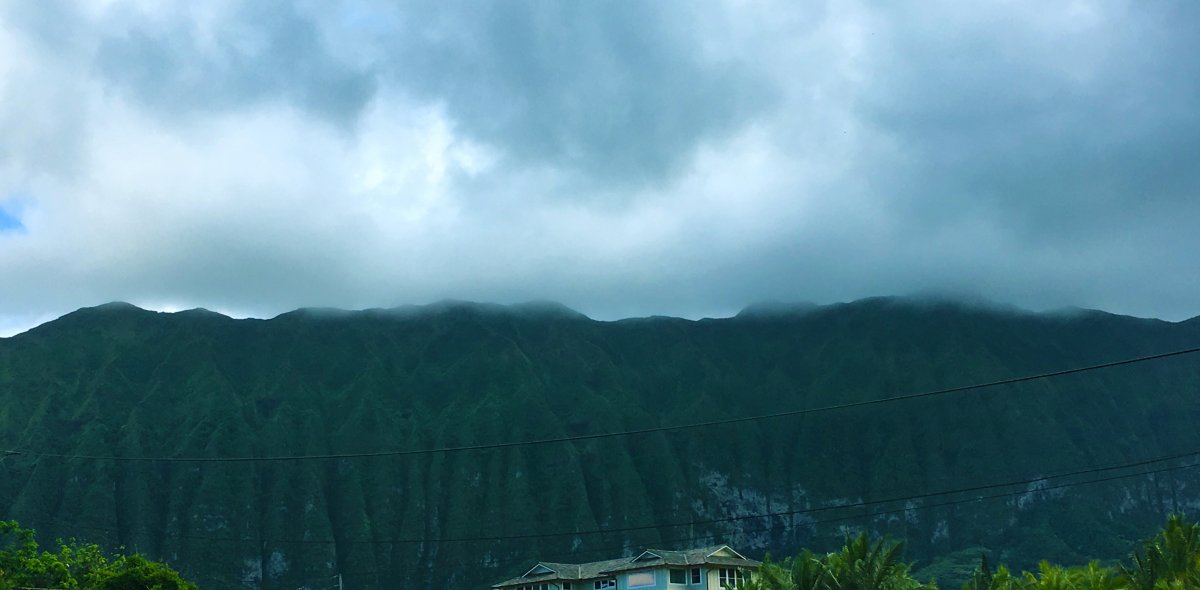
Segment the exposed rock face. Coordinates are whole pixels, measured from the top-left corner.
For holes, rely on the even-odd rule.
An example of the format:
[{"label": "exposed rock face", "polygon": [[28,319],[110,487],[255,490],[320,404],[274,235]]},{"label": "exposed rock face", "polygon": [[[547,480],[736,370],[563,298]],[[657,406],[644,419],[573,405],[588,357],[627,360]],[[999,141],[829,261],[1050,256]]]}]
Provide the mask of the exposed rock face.
[{"label": "exposed rock face", "polygon": [[[480,586],[528,567],[529,560],[593,560],[645,546],[681,547],[717,541],[782,556],[801,546],[830,549],[846,534],[866,529],[906,539],[910,561],[983,545],[1018,566],[1040,557],[1064,562],[1121,556],[1170,511],[1200,509],[1200,479],[1189,468],[1065,489],[1057,472],[1192,450],[1200,420],[1200,355],[907,402],[689,430],[480,451],[310,461],[171,463],[10,456],[0,470],[0,515],[37,528],[48,539],[73,536],[162,557],[208,587],[317,588],[340,572],[350,588]],[[910,393],[1143,355],[1200,344],[1200,322],[1169,323],[1092,313],[1057,316],[881,299],[827,307],[770,306],[729,319],[696,322],[667,318],[598,322],[549,304],[512,308],[451,303],[420,309],[347,313],[298,311],[268,321],[234,320],[215,314],[157,314],[122,305],[83,310],[0,343],[0,447],[76,455],[232,457],[294,455],[452,447],[699,422]],[[1046,479],[968,494],[911,498],[928,492],[1042,477]],[[595,529],[631,529],[597,535]]]}]

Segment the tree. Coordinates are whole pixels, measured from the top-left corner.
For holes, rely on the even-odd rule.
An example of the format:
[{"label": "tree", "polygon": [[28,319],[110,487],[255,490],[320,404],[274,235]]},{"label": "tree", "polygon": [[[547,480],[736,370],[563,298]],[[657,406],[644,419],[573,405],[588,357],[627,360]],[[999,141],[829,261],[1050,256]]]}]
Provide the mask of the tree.
[{"label": "tree", "polygon": [[833,590],[937,590],[933,584],[923,584],[911,577],[909,564],[900,560],[904,544],[880,539],[872,544],[865,532],[852,539],[848,539],[841,552],[830,554],[826,559],[826,566]]},{"label": "tree", "polygon": [[18,587],[36,587],[59,588],[66,590],[76,590],[79,586],[71,573],[70,559],[75,553],[73,549],[64,546],[58,554],[39,551],[34,531],[20,527],[16,521],[0,521],[0,539],[4,540],[0,555],[0,590],[5,590]]},{"label": "tree", "polygon": [[750,590],[937,590],[933,584],[923,584],[912,578],[909,572],[910,566],[900,559],[902,544],[881,539],[873,543],[864,533],[852,539],[848,537],[842,551],[819,557],[807,550],[779,565],[766,559],[756,578],[741,587]]},{"label": "tree", "polygon": [[787,567],[787,561],[782,565],[774,563],[768,554],[764,559],[762,565],[756,575],[740,586],[740,590],[796,590],[796,586],[792,579],[792,573]]},{"label": "tree", "polygon": [[1181,515],[1171,515],[1164,528],[1154,537],[1144,542],[1142,552],[1135,551],[1132,556],[1133,564],[1122,568],[1131,588],[1138,590],[1154,590],[1179,587],[1195,588],[1200,586],[1200,524],[1186,521]]},{"label": "tree", "polygon": [[178,573],[162,563],[154,562],[136,554],[131,556],[118,558],[97,574],[93,583],[88,586],[88,590],[198,590],[198,586],[182,579]]},{"label": "tree", "polygon": [[831,587],[831,581],[829,577],[829,572],[824,561],[809,550],[805,549],[793,559],[790,565],[791,577],[796,590],[825,590]]},{"label": "tree", "polygon": [[0,521],[0,590],[12,590],[16,588],[52,588],[66,590],[198,590],[197,586],[182,579],[179,574],[164,564],[149,560],[140,555],[108,557],[98,545],[59,542],[57,554],[40,550],[33,530],[20,528],[16,521]]}]

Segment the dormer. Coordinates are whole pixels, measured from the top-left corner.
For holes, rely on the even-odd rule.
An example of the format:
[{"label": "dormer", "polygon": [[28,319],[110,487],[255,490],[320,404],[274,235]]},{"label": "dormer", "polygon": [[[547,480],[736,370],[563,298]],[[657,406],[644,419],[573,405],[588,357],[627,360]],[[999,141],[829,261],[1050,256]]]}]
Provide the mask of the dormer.
[{"label": "dormer", "polygon": [[550,567],[543,563],[539,563],[521,576],[524,578],[549,574],[558,574],[557,570]]},{"label": "dormer", "polygon": [[744,556],[737,552],[727,545],[724,545],[707,555],[706,558],[717,557],[724,557],[738,559],[746,559]]},{"label": "dormer", "polygon": [[661,560],[664,558],[662,556],[650,550],[647,550],[642,553],[636,557],[631,560],[631,563],[635,563],[640,562],[656,560]]}]

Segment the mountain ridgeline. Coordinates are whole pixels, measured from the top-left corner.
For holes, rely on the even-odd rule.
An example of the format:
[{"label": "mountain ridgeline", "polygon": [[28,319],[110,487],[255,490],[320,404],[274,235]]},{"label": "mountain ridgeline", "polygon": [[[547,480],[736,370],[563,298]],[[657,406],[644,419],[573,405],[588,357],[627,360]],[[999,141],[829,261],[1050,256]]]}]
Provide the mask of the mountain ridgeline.
[{"label": "mountain ridgeline", "polygon": [[253,462],[115,461],[98,457],[272,457],[460,447],[697,423],[867,400],[1077,367],[1200,345],[1200,319],[1174,323],[1086,311],[1040,314],[944,302],[874,299],[829,306],[752,308],[733,318],[695,321],[661,317],[600,322],[554,305],[496,306],[459,303],[363,312],[300,310],[268,320],[234,320],[202,309],[165,315],[118,303],[84,309],[0,342],[0,448],[21,452],[0,459],[0,518],[16,518],[46,539],[72,536],[164,560],[207,588],[317,589],[341,573],[347,588],[479,588],[527,569],[533,560],[588,561],[619,556],[641,546],[672,548],[726,542],[755,557],[840,547],[845,534],[864,530],[902,540],[918,574],[961,583],[982,552],[1021,568],[1042,557],[1067,563],[1122,558],[1170,512],[1200,510],[1200,469],[1187,468],[1197,457],[1055,478],[1059,474],[1200,450],[1200,355],[1190,355],[979,390],[794,416],[559,443],[379,457]]}]

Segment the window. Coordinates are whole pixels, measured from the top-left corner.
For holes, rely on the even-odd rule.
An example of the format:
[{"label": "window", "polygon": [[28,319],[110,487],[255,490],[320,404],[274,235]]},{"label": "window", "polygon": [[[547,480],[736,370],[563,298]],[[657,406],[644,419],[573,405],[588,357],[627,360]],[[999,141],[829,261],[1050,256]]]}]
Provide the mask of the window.
[{"label": "window", "polygon": [[741,570],[729,568],[720,568],[718,571],[718,583],[721,588],[736,588],[742,585],[745,581],[745,576]]},{"label": "window", "polygon": [[669,569],[669,582],[672,584],[678,584],[682,585],[687,583],[687,571],[680,569]]},{"label": "window", "polygon": [[691,584],[698,585],[702,583],[701,570],[700,568],[691,568]]},{"label": "window", "polygon": [[550,590],[550,587],[548,583],[543,583],[539,584],[532,584],[520,586],[516,587],[515,590]]},{"label": "window", "polygon": [[632,573],[627,576],[627,582],[626,586],[630,588],[653,587],[656,583],[654,572],[639,572],[637,573]]},{"label": "window", "polygon": [[563,582],[562,586],[562,590],[571,590],[572,586],[570,582]]},{"label": "window", "polygon": [[610,588],[616,588],[616,583],[615,579],[609,579],[607,580],[599,580],[594,583],[594,590],[604,590]]}]

